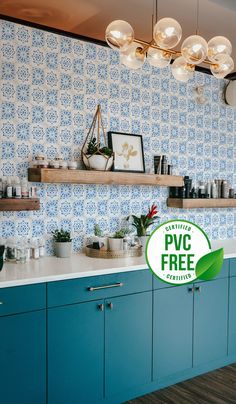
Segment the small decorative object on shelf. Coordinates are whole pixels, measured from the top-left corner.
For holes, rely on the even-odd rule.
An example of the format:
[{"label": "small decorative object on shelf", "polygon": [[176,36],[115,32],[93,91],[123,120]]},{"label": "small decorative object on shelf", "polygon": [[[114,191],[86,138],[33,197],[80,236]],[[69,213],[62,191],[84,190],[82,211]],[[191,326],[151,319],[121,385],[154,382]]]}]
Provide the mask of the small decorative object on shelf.
[{"label": "small decorative object on shelf", "polygon": [[134,172],[141,173],[145,173],[145,167],[144,158],[142,137],[141,135],[121,133],[122,132],[108,132],[108,143],[109,147],[113,150],[115,156],[114,161],[113,171]]},{"label": "small decorative object on shelf", "polygon": [[135,215],[131,215],[127,217],[127,220],[133,219],[131,224],[135,227],[137,232],[137,236],[139,237],[142,247],[144,248],[146,244],[147,236],[147,229],[156,222],[159,218],[160,217],[156,215],[158,211],[157,210],[157,205],[153,203],[151,207],[149,209],[147,214],[145,215],[140,215],[142,216],[138,217]]},{"label": "small decorative object on shelf", "polygon": [[234,188],[230,188],[228,181],[219,179],[212,181],[205,182],[201,181],[199,183],[196,187],[192,187],[192,179],[189,178],[189,176],[184,176],[184,185],[181,187],[170,187],[169,198],[192,199],[226,199],[231,198],[231,199],[235,198]]},{"label": "small decorative object on shelf", "polygon": [[104,128],[102,120],[101,111],[100,105],[98,105],[91,125],[81,150],[82,160],[85,165],[87,169],[94,170],[103,171],[107,171],[111,170],[114,158],[114,155],[111,149],[108,147]]},{"label": "small decorative object on shelf", "polygon": [[54,241],[55,253],[56,256],[62,258],[66,258],[70,257],[71,253],[71,248],[72,242],[71,235],[69,231],[65,231],[62,229],[60,230],[54,230],[56,231],[52,232]]},{"label": "small decorative object on shelf", "polygon": [[172,175],[173,167],[171,164],[168,164],[168,161],[166,156],[164,155],[154,155],[154,172],[155,174],[168,175]]}]

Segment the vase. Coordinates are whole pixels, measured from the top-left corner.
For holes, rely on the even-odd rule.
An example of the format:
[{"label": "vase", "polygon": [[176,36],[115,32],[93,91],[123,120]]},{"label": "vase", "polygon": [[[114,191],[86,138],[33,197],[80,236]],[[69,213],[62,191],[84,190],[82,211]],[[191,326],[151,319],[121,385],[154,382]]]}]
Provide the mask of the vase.
[{"label": "vase", "polygon": [[144,250],[146,247],[146,243],[148,239],[148,236],[139,236],[139,240],[142,247]]},{"label": "vase", "polygon": [[69,258],[71,254],[71,247],[72,243],[70,242],[54,242],[55,251],[55,255],[60,258]]},{"label": "vase", "polygon": [[118,251],[123,250],[123,238],[117,238],[109,237],[109,250],[112,251]]}]

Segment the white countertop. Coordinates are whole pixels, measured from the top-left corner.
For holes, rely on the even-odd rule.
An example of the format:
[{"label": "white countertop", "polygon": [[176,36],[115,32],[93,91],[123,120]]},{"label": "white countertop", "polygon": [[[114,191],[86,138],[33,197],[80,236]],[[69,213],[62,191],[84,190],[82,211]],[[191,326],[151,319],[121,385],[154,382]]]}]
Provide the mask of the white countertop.
[{"label": "white countertop", "polygon": [[[30,261],[25,264],[20,264],[5,262],[2,270],[0,273],[0,288],[46,282],[84,277],[139,270],[148,268],[144,256],[135,258],[109,259],[98,259],[90,258],[82,254],[76,254],[69,258],[44,257],[38,260],[31,259]],[[221,240],[216,240],[212,241],[212,249],[214,250],[223,247],[224,249],[224,258],[231,258],[236,257],[236,237],[235,239]]]}]

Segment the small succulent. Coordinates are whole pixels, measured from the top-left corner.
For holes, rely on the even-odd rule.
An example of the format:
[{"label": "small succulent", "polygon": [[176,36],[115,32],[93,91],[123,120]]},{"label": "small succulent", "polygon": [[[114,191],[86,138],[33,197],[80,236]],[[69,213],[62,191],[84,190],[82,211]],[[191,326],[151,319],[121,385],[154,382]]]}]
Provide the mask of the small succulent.
[{"label": "small succulent", "polygon": [[94,235],[98,237],[103,237],[103,233],[99,225],[97,224],[95,224],[94,229]]},{"label": "small succulent", "polygon": [[72,241],[70,232],[69,231],[59,230],[58,229],[53,232],[52,231],[53,238],[55,242],[70,242]]},{"label": "small succulent", "polygon": [[116,231],[114,235],[111,237],[116,238],[124,238],[127,234],[131,233],[131,230],[127,228],[121,228],[120,230]]},{"label": "small succulent", "polygon": [[108,147],[106,146],[102,147],[101,148],[99,143],[97,143],[97,140],[94,136],[93,138],[89,140],[87,147],[87,155],[95,155],[102,154],[107,156],[110,157],[112,156],[112,150]]}]

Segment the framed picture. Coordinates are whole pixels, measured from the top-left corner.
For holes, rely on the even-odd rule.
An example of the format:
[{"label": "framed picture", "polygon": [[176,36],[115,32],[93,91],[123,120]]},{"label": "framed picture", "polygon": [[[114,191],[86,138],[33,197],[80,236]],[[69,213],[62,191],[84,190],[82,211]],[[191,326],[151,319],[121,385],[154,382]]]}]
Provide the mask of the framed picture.
[{"label": "framed picture", "polygon": [[114,154],[114,162],[113,171],[132,172],[137,172],[144,173],[145,171],[142,136],[141,135],[129,134],[118,132],[114,132],[110,131],[108,134],[108,146],[113,150]]}]

